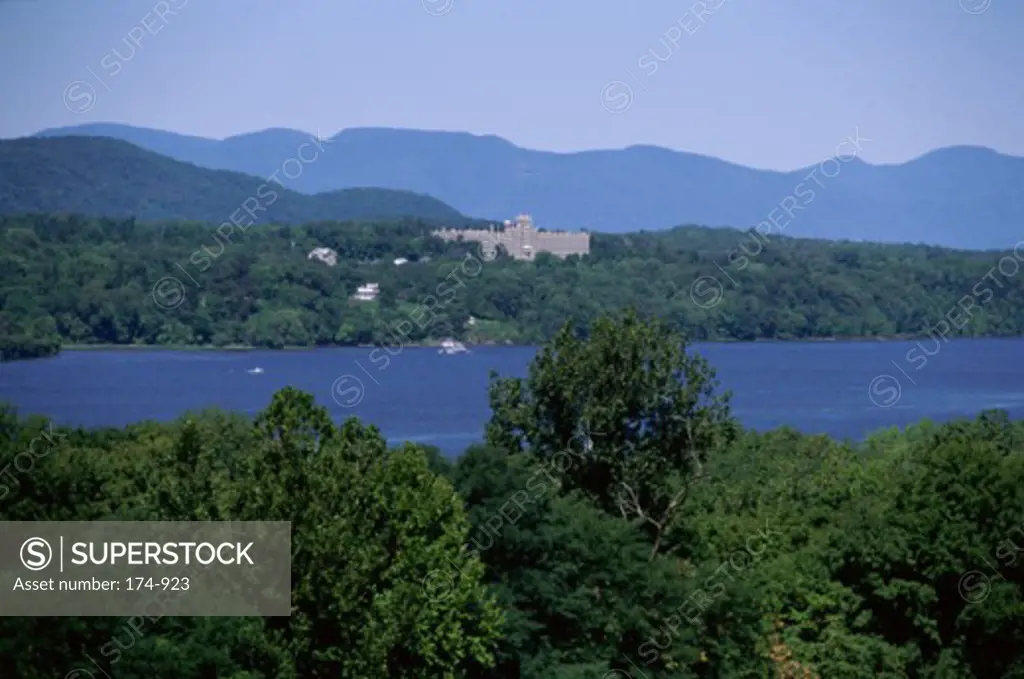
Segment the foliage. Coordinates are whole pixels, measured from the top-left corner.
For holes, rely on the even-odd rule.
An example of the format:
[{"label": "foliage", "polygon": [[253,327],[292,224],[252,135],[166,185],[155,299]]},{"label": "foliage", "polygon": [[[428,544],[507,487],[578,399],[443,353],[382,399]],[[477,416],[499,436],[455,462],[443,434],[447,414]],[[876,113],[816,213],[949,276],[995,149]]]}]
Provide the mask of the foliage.
[{"label": "foliage", "polygon": [[576,459],[561,472],[562,485],[569,490],[579,489],[601,508],[631,520],[640,520],[652,534],[655,553],[660,548],[663,536],[687,495],[694,479],[701,476],[710,451],[728,441],[737,427],[730,417],[727,395],[718,395],[714,372],[701,356],[687,355],[685,339],[658,322],[643,323],[632,310],[619,318],[598,319],[585,339],[576,336],[568,323],[532,362],[527,380],[515,378],[491,382],[492,421],[488,428],[490,442],[516,450],[525,449],[541,460],[550,461],[566,452]]},{"label": "foliage", "polygon": [[[113,518],[144,520],[284,520],[292,522],[292,614],[289,618],[158,619],[142,632],[142,643],[118,619],[1,619],[0,669],[4,675],[31,679],[64,675],[91,657],[105,664],[104,670],[121,677],[177,676],[191,678],[221,675],[235,679],[318,677],[458,677],[470,666],[490,666],[501,615],[481,581],[484,566],[465,551],[469,527],[461,502],[449,482],[429,471],[427,457],[416,447],[388,450],[378,431],[352,420],[337,428],[307,394],[285,388],[253,424],[214,412],[191,415],[172,425],[146,424],[116,434],[58,431],[56,448],[39,457],[30,474],[21,474],[0,505],[1,520],[79,520]],[[5,464],[45,431],[38,420],[15,421],[5,413],[0,459]],[[423,582],[430,574],[453,563],[462,570],[447,599],[436,598]]]},{"label": "foliage", "polygon": [[[733,258],[739,244],[754,237],[734,230],[689,228],[621,236],[594,234],[591,256],[561,260],[544,253],[531,263],[502,257],[485,262],[476,247],[433,239],[429,222],[412,220],[260,226],[221,234],[204,224],[174,222],[147,224],[126,220],[36,215],[0,219],[0,349],[11,357],[51,353],[58,341],[64,344],[260,346],[264,347],[378,344],[377,360],[388,361],[396,346],[453,337],[468,342],[536,343],[552,339],[570,317],[577,331],[592,326],[599,316],[634,304],[641,318],[658,318],[693,341],[932,335],[925,347],[952,336],[1019,335],[1024,328],[1024,282],[1011,253],[962,252],[930,247],[829,242],[775,237],[754,257]],[[378,282],[382,293],[376,302],[356,303],[349,298],[366,282]],[[332,247],[340,259],[334,268],[306,257],[314,247]],[[714,288],[707,277],[715,275],[723,288]],[[399,257],[411,260],[400,267],[392,263]]]},{"label": "foliage", "polygon": [[[253,421],[215,411],[188,414],[172,424],[145,423],[120,429],[71,430],[0,408],[0,464],[33,449],[34,467],[3,482],[0,508],[2,520],[279,519],[293,522],[292,616],[288,618],[160,618],[138,638],[125,639],[123,621],[108,618],[0,619],[0,676],[45,679],[80,668],[129,679],[154,677],[254,679],[357,677],[584,679],[758,679],[821,678],[1018,679],[1024,676],[1024,425],[999,412],[982,412],[975,420],[884,431],[857,445],[782,429],[760,434],[738,429],[707,365],[689,356],[679,334],[629,312],[605,318],[579,336],[568,326],[541,352],[526,379],[495,381],[488,440],[453,462],[417,446],[388,449],[376,429],[351,418],[338,427],[308,394],[285,388]],[[665,511],[668,493],[687,490],[655,531],[645,517],[623,511],[615,488],[622,481],[646,490],[644,512]],[[582,416],[592,418],[595,428],[582,437],[574,427]]]},{"label": "foliage", "polygon": [[[284,188],[288,174],[306,174],[320,156],[328,157],[331,147],[316,150],[308,136],[291,146],[269,166],[285,176],[273,179],[220,170],[205,169],[157,154],[119,140],[77,136],[53,139],[39,138],[0,140],[0,215],[14,215],[46,211],[97,216],[162,220],[173,219],[219,223],[230,222],[234,213],[247,220],[243,205],[248,201],[257,222],[294,223],[330,219],[339,220],[414,217],[458,224],[467,219],[440,200],[412,192],[373,188],[346,189],[309,196]],[[299,145],[305,143],[307,154],[313,154],[309,165],[298,162]],[[298,169],[282,167],[290,158]]]},{"label": "foliage", "polygon": [[[649,560],[650,546],[643,535],[627,523],[606,515],[581,497],[558,496],[559,483],[549,467],[524,454],[511,455],[496,448],[471,447],[454,470],[458,491],[465,499],[473,527],[472,544],[487,568],[487,579],[495,588],[506,611],[505,640],[499,651],[500,662],[493,672],[482,676],[566,677],[585,668],[608,670],[613,664],[622,662],[623,653],[635,654],[639,644],[657,631],[657,624],[685,601],[685,585],[669,560]],[[671,651],[658,662],[660,669],[672,665]]]}]

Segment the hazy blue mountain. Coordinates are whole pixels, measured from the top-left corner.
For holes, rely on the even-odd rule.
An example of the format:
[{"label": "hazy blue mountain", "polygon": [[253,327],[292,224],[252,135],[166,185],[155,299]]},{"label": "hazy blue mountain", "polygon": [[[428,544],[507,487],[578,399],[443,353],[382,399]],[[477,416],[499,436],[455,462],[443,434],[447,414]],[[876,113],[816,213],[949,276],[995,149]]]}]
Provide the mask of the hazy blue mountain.
[{"label": "hazy blue mountain", "polygon": [[135,217],[143,220],[178,219],[223,223],[248,202],[258,222],[297,223],[326,220],[337,221],[414,217],[450,224],[464,223],[467,219],[451,207],[431,197],[410,192],[376,188],[353,188],[309,195],[292,191],[265,179],[272,171],[260,177],[234,172],[207,169],[173,159],[120,140],[100,137],[66,137],[58,138],[30,138],[0,141],[0,215],[34,212],[71,212],[94,216]]},{"label": "hazy blue mountain", "polygon": [[[459,133],[373,128],[343,130],[326,145],[326,152],[289,186],[307,194],[363,185],[431,194],[463,213],[490,218],[508,217],[529,210],[541,227],[617,232],[661,229],[684,223],[745,227],[761,223],[783,200],[799,191],[803,210],[781,220],[786,235],[857,240],[917,242],[975,249],[1012,247],[1024,233],[1024,160],[977,147],[950,147],[898,165],[871,165],[856,159],[837,168],[833,163],[823,169],[834,178],[805,179],[814,167],[792,172],[760,171],[704,156],[649,146],[562,154],[520,148],[498,137]],[[273,129],[218,141],[120,125],[98,124],[43,131],[42,135],[92,134],[120,138],[174,158],[207,167],[267,176],[309,136],[296,130]]]}]

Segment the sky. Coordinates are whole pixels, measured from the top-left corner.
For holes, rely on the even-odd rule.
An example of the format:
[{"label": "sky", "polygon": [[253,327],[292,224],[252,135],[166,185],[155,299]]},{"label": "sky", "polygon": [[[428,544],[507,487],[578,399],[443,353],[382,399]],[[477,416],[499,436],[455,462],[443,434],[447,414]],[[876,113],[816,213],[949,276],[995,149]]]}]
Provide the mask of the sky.
[{"label": "sky", "polygon": [[1024,2],[1017,0],[645,0],[633,2],[579,0],[0,0],[0,138],[24,136],[46,128],[92,122],[116,122],[217,139],[276,126],[329,134],[348,127],[396,127],[496,134],[522,147],[563,152],[644,144],[704,154],[758,168],[791,170],[834,156],[836,145],[856,133],[869,140],[860,157],[871,163],[900,163],[942,146],[977,145],[1024,157]]}]

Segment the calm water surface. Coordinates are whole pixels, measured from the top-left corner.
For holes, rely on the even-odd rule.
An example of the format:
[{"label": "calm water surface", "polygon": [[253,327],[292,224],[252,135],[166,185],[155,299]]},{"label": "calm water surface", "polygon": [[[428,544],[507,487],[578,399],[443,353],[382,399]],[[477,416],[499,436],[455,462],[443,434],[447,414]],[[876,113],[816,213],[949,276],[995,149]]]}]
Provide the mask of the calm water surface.
[{"label": "calm water surface", "polygon": [[[490,369],[504,376],[524,376],[535,348],[478,347],[468,355],[440,356],[430,348],[408,348],[385,363],[371,360],[370,349],[322,349],[305,351],[193,352],[134,350],[67,351],[55,358],[0,365],[0,400],[14,403],[22,414],[42,413],[65,425],[118,426],[147,419],[171,420],[190,410],[211,406],[252,414],[265,407],[276,390],[288,385],[310,392],[339,419],[353,415],[378,426],[391,441],[427,442],[455,455],[480,438],[489,413],[486,391]],[[761,430],[786,424],[809,433],[825,433],[842,438],[860,438],[876,428],[905,425],[924,418],[945,420],[991,408],[1005,409],[1015,418],[1024,417],[1024,366],[1015,360],[1024,353],[1024,340],[958,340],[937,347],[933,342],[859,342],[707,344],[693,347],[712,362],[724,387],[734,391],[733,410],[746,426]],[[246,372],[259,365],[262,375]]]}]

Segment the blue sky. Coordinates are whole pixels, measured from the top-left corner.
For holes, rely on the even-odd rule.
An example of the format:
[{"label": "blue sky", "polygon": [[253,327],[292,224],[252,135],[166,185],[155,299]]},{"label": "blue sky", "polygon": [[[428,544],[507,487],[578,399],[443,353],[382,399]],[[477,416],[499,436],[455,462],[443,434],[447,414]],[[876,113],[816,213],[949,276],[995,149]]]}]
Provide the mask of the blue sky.
[{"label": "blue sky", "polygon": [[562,151],[650,144],[715,156],[754,167],[790,169],[822,160],[857,129],[870,140],[861,157],[870,162],[902,162],[938,147],[970,144],[1024,157],[1024,2],[1015,0],[737,0],[612,2],[589,0],[0,0],[0,137],[16,137],[50,127],[88,122],[119,122],[217,138],[276,126],[329,133],[348,127],[379,126],[455,130],[502,136],[523,147]]}]

